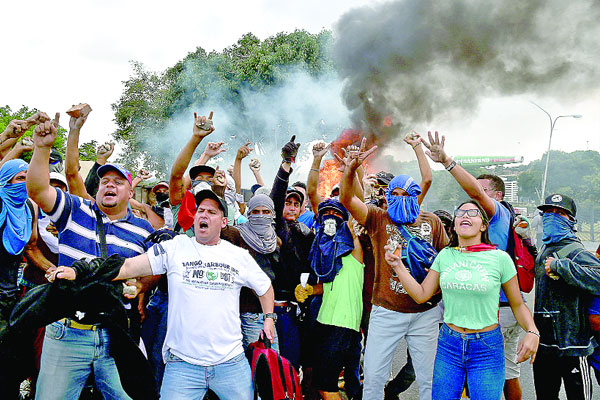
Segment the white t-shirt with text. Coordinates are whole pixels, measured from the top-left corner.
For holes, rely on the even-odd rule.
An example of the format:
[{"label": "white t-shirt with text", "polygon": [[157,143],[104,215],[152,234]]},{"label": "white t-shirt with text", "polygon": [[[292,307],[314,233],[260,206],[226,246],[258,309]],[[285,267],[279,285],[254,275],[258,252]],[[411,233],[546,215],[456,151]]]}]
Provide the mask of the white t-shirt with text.
[{"label": "white t-shirt with text", "polygon": [[180,235],[171,240],[156,244],[147,251],[153,274],[167,274],[169,299],[168,304],[167,332],[163,350],[163,357],[165,361],[169,351],[190,364],[205,366],[217,365],[243,353],[241,326],[239,311],[239,298],[241,287],[246,286],[252,289],[259,296],[265,295],[272,282],[251,256],[248,251],[223,240],[216,245],[209,246],[198,243],[195,239],[184,235]]}]

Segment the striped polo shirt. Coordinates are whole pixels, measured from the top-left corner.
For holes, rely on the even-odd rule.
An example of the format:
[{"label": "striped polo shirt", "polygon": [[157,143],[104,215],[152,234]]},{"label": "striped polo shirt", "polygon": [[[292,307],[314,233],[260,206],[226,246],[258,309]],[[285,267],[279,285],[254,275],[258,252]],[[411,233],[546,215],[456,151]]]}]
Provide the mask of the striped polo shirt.
[{"label": "striped polo shirt", "polygon": [[[59,233],[59,265],[70,266],[76,261],[83,259],[87,261],[101,256],[99,236],[96,231],[96,214],[94,210],[98,209],[95,203],[77,196],[71,195],[56,188],[57,196],[56,202],[49,215]],[[142,241],[154,230],[149,222],[136,216],[128,209],[127,213],[123,218],[116,220],[110,220],[101,210],[105,231],[108,255],[116,254],[128,258],[144,253],[150,247]]]}]

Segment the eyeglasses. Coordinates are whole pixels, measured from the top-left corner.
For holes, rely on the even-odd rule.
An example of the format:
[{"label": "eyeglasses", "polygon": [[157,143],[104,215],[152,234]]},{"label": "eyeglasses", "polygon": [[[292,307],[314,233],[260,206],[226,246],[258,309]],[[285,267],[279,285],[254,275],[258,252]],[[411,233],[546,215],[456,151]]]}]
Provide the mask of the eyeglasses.
[{"label": "eyeglasses", "polygon": [[477,209],[466,209],[468,210],[460,209],[456,209],[454,215],[457,217],[461,217],[465,216],[465,214],[470,217],[475,217],[479,215],[480,213],[481,212]]}]

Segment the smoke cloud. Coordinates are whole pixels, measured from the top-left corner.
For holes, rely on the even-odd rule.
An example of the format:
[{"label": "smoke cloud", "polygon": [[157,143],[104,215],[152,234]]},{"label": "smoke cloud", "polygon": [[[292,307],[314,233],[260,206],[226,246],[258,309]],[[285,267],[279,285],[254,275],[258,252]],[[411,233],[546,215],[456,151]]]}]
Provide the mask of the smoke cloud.
[{"label": "smoke cloud", "polygon": [[[350,112],[353,126],[374,134],[380,146],[388,143],[399,133],[411,130],[413,126],[444,118],[463,118],[476,110],[481,100],[487,97],[528,93],[576,99],[598,85],[600,53],[600,1],[567,2],[559,0],[502,1],[436,0],[402,0],[352,10],[341,17],[336,26],[333,53],[341,77],[344,81],[343,99]],[[393,126],[382,129],[386,116],[391,116]]]}]

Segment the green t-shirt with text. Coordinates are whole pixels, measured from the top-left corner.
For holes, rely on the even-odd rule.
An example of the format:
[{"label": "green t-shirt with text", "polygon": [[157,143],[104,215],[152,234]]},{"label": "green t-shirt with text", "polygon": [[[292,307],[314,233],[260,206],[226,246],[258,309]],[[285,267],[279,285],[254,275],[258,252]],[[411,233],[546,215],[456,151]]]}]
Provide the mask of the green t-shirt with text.
[{"label": "green t-shirt with text", "polygon": [[499,250],[492,250],[477,252],[461,252],[454,248],[444,248],[435,259],[431,269],[440,273],[439,283],[444,303],[444,322],[453,324],[459,327],[470,329],[480,329],[498,323],[499,300],[501,284],[505,283],[516,275],[516,269],[510,257],[506,252]]}]

